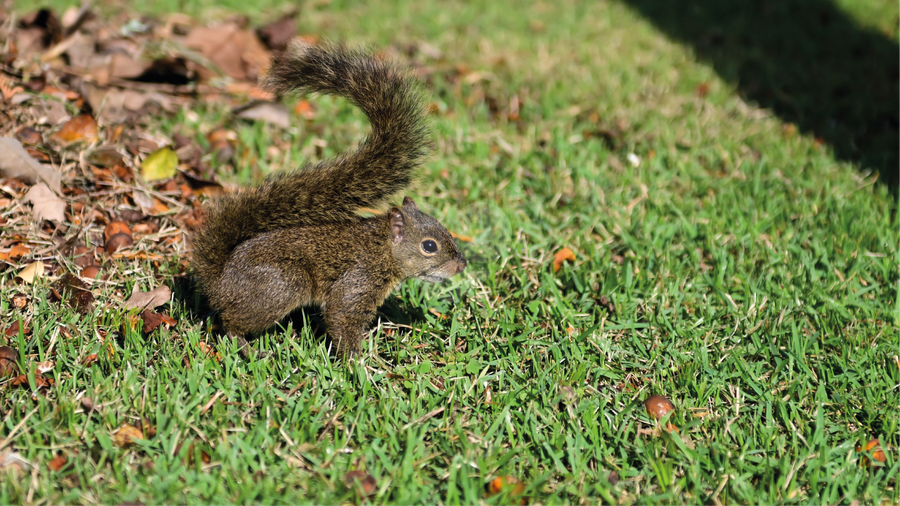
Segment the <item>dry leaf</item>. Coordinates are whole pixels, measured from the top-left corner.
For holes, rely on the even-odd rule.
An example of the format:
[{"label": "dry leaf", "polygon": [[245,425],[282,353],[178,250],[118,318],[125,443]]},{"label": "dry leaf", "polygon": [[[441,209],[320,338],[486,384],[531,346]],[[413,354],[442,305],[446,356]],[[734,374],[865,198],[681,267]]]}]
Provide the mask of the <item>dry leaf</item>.
[{"label": "dry leaf", "polygon": [[35,467],[31,463],[22,457],[18,452],[10,452],[6,453],[0,452],[0,469],[10,469],[14,471],[24,471],[25,469]]},{"label": "dry leaf", "polygon": [[17,277],[27,284],[31,284],[34,280],[44,276],[44,265],[42,261],[38,260],[29,264],[19,273]]},{"label": "dry leaf", "polygon": [[93,117],[89,114],[81,114],[68,121],[56,132],[50,136],[51,139],[64,144],[68,144],[76,142],[85,142],[89,143],[98,140],[98,126]]},{"label": "dry leaf", "polygon": [[574,252],[568,248],[563,248],[554,255],[553,266],[554,272],[557,272],[561,269],[562,265],[565,261],[574,262],[576,258]]},{"label": "dry leaf", "polygon": [[27,153],[19,140],[6,137],[0,137],[0,173],[5,177],[18,179],[29,184],[33,184],[39,181],[45,182],[49,188],[58,194],[61,192],[61,175],[51,168],[42,165]]},{"label": "dry leaf", "polygon": [[266,45],[269,49],[276,50],[284,50],[296,33],[296,23],[294,19],[296,13],[292,13],[282,17],[278,20],[259,28],[256,32],[261,42]]},{"label": "dry leaf", "polygon": [[173,327],[177,322],[169,316],[163,313],[156,313],[148,309],[141,314],[143,325],[142,329],[145,334],[149,334],[150,333],[161,325],[165,324],[167,328]]},{"label": "dry leaf", "polygon": [[235,109],[234,112],[237,116],[244,119],[257,120],[278,126],[285,129],[290,128],[290,115],[287,109],[283,104],[266,101],[255,101]]},{"label": "dry leaf", "polygon": [[166,285],[162,285],[148,292],[141,292],[137,290],[137,286],[135,284],[135,290],[125,304],[126,309],[142,309],[154,308],[169,302],[171,295],[171,291]]},{"label": "dry leaf", "polygon": [[25,196],[23,201],[32,203],[34,216],[37,222],[47,220],[59,223],[65,221],[65,203],[44,183],[40,183],[33,186]]},{"label": "dry leaf", "polygon": [[67,273],[54,284],[54,288],[67,297],[69,305],[79,313],[84,314],[92,312],[94,308],[93,303],[94,297],[87,284],[71,273]]},{"label": "dry leaf", "polygon": [[53,471],[57,472],[67,466],[68,460],[66,456],[62,452],[56,456],[48,463],[48,467]]}]

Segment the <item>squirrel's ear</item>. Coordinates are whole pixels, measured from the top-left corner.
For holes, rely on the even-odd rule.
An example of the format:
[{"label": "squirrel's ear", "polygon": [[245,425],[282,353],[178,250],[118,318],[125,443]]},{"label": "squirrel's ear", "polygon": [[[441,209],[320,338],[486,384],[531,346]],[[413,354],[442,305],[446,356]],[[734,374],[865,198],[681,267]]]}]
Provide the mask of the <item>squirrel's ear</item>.
[{"label": "squirrel's ear", "polygon": [[405,218],[400,208],[394,207],[390,210],[390,222],[392,239],[396,244],[402,241],[404,237],[404,230]]},{"label": "squirrel's ear", "polygon": [[418,208],[416,204],[412,198],[407,196],[408,197],[404,197],[403,201],[403,205],[404,207],[408,207],[414,210],[418,210]]}]

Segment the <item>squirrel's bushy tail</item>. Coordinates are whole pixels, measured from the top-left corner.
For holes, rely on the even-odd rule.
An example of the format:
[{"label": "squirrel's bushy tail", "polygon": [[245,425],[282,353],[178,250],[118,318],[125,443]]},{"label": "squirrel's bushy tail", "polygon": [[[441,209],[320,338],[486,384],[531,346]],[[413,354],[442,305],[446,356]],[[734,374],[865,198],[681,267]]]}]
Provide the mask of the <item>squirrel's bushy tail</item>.
[{"label": "squirrel's bushy tail", "polygon": [[361,207],[377,207],[388,197],[407,187],[414,171],[427,154],[429,144],[423,103],[415,81],[408,70],[358,49],[350,49],[336,42],[319,45],[297,45],[273,63],[265,82],[266,89],[280,95],[292,92],[330,94],[344,97],[361,109],[371,122],[372,132],[356,150],[339,157],[293,171],[273,175],[260,185],[218,199],[208,210],[204,226],[193,238],[194,268],[204,285],[217,280],[232,250],[246,240],[270,230],[351,219]]}]

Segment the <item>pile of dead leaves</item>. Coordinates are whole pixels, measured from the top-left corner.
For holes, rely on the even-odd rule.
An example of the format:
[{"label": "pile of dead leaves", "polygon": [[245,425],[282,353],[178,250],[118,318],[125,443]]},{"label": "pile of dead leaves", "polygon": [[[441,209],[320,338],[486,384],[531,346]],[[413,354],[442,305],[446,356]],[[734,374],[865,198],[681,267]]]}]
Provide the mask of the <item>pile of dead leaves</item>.
[{"label": "pile of dead leaves", "polygon": [[[242,150],[229,123],[240,117],[287,126],[289,111],[255,86],[275,52],[284,50],[296,33],[293,14],[253,31],[240,17],[208,27],[178,13],[162,20],[126,16],[102,22],[88,7],[66,11],[60,16],[47,8],[22,15],[0,12],[0,273],[16,291],[10,301],[11,313],[0,315],[0,345],[13,346],[18,335],[31,333],[33,299],[45,297],[85,315],[107,308],[134,313],[125,325],[148,334],[160,326],[175,327],[175,319],[153,310],[169,301],[171,276],[187,270],[186,235],[202,223],[202,200],[224,190],[212,177],[214,167],[243,165]],[[195,104],[223,103],[235,113],[203,131],[161,132],[160,118],[177,114],[194,115]],[[18,351],[8,346],[0,364],[0,384],[47,388],[52,383],[42,375],[53,368],[52,361],[35,366],[18,363]],[[142,269],[158,288],[149,292],[125,291],[126,273]],[[122,329],[104,329],[100,315],[97,329],[102,336]],[[98,361],[95,353],[82,357],[83,366]],[[48,278],[29,294],[29,285]],[[309,110],[297,112],[308,118]]]}]

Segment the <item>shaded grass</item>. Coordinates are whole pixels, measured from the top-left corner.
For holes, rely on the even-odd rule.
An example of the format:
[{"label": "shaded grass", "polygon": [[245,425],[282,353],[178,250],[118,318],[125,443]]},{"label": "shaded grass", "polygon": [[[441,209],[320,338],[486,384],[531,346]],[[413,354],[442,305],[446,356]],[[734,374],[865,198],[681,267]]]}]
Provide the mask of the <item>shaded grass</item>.
[{"label": "shaded grass", "polygon": [[[445,52],[441,61],[416,54],[408,58],[435,69],[424,77],[442,114],[434,117],[438,151],[411,195],[450,229],[476,239],[463,247],[471,265],[464,276],[439,286],[407,281],[383,309],[363,365],[332,363],[311,312],[298,314],[287,329],[274,329],[254,344],[276,355],[268,360],[245,362],[226,344],[221,364],[204,357],[198,343],[211,339],[201,329],[199,300],[174,277],[176,263],[111,266],[111,282],[97,288],[98,300],[114,303],[138,285],[172,284],[179,295],[169,309],[179,325],[144,336],[123,325],[124,315],[111,311],[81,318],[63,305],[46,302],[47,286],[23,287],[3,272],[0,317],[4,326],[19,318],[29,320],[34,333],[13,339],[13,346],[34,360],[56,360],[54,389],[33,399],[28,389],[2,389],[3,438],[22,422],[11,446],[40,468],[33,481],[26,475],[0,480],[0,502],[103,503],[123,502],[330,503],[361,500],[343,481],[344,473],[363,466],[378,482],[373,503],[499,503],[507,497],[485,499],[484,484],[495,475],[514,475],[526,483],[526,495],[544,503],[897,502],[898,370],[896,363],[898,262],[897,202],[811,138],[786,130],[780,121],[738,97],[735,89],[620,3],[592,4],[460,5],[452,12],[431,2],[359,5],[337,2],[305,9],[300,30],[402,49],[422,39]],[[213,106],[159,121],[163,133],[182,127],[198,136],[209,125],[232,124],[255,165],[220,169],[222,179],[241,182],[348,149],[368,130],[362,115],[344,102],[319,98],[317,119],[288,133],[260,124],[231,123],[224,109]],[[671,419],[680,432],[656,435],[641,402],[652,393],[667,395],[678,406]],[[114,446],[113,430],[147,417],[158,434],[128,450]],[[886,450],[885,466],[863,467],[855,446],[877,436]],[[564,245],[576,252],[576,261],[554,274],[551,255]],[[29,291],[33,304],[24,314],[10,309],[9,299],[16,291]],[[46,464],[58,452],[67,453],[72,467],[53,473]],[[88,353],[100,353],[100,363],[86,368],[78,363]],[[266,148],[290,141],[289,149],[273,159]],[[88,417],[80,402],[89,395],[98,409]],[[111,356],[99,341],[101,331],[113,336]],[[521,103],[518,121],[507,114],[514,96]],[[320,156],[313,140],[328,141]]]}]

